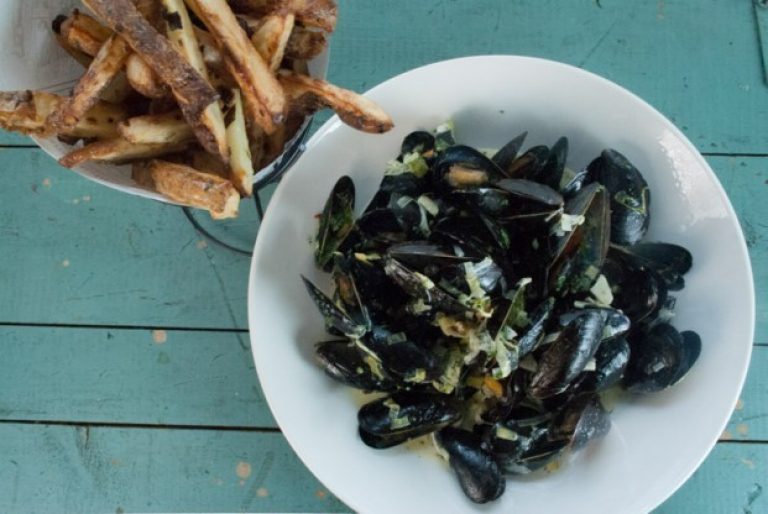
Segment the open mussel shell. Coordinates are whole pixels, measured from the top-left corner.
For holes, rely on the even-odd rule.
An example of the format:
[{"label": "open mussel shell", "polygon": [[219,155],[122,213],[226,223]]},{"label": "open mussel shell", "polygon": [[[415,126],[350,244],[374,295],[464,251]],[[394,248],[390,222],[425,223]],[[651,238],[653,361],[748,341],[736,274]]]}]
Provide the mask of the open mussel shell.
[{"label": "open mussel shell", "polygon": [[598,184],[593,183],[583,189],[573,198],[565,204],[565,216],[583,216],[585,221],[562,236],[557,236],[553,244],[552,260],[547,270],[547,286],[550,291],[578,293],[586,291],[593,285],[599,274],[609,249],[610,213],[606,190]]},{"label": "open mussel shell", "polygon": [[635,393],[649,393],[659,391],[674,385],[684,377],[699,357],[701,350],[701,339],[695,332],[688,331],[681,333],[669,324],[662,323],[655,326],[647,333],[638,333],[632,336],[629,341],[631,349],[629,363],[626,370],[623,383],[626,389]]},{"label": "open mussel shell", "polygon": [[355,188],[352,179],[345,175],[337,181],[321,213],[315,249],[315,259],[317,266],[326,271],[330,271],[330,268],[334,254],[338,249],[354,226]]},{"label": "open mussel shell", "polygon": [[451,191],[451,190],[481,187],[506,177],[499,167],[487,157],[476,149],[462,145],[456,145],[445,150],[437,160],[433,167],[433,173],[439,189]]},{"label": "open mussel shell", "polygon": [[471,432],[451,427],[446,427],[437,434],[436,441],[448,453],[450,465],[457,477],[463,491],[473,502],[481,504],[498,499],[505,491],[506,482],[497,463],[492,455],[483,448],[481,439]]},{"label": "open mussel shell", "polygon": [[532,179],[546,163],[550,154],[550,150],[546,145],[533,146],[520,156],[515,159],[505,170],[507,176],[511,178],[515,178]]},{"label": "open mussel shell", "polygon": [[441,429],[458,420],[461,415],[449,397],[441,395],[413,392],[397,392],[386,397],[375,400],[363,406],[358,413],[359,432],[364,443],[375,448],[386,448],[413,438],[428,434]]},{"label": "open mussel shell", "polygon": [[621,245],[633,245],[640,241],[646,234],[650,221],[650,207],[651,197],[648,185],[641,173],[625,156],[613,149],[603,150],[600,157],[589,165],[590,172],[595,179],[606,187],[610,196],[611,220],[611,242]]},{"label": "open mussel shell", "polygon": [[370,326],[362,324],[354,319],[335,304],[332,299],[327,296],[309,280],[302,275],[302,279],[311,298],[317,307],[324,319],[327,328],[331,328],[339,333],[351,338],[357,338],[361,337],[370,330]]},{"label": "open mussel shell", "polygon": [[432,306],[444,312],[458,314],[467,312],[467,308],[456,299],[436,284],[424,274],[412,270],[390,256],[385,259],[384,272],[410,296],[421,301],[426,305]]},{"label": "open mussel shell", "polygon": [[316,357],[321,366],[330,377],[346,385],[368,392],[390,392],[397,389],[398,384],[381,369],[377,362],[366,360],[366,357],[355,344],[347,340],[322,341],[316,345]]},{"label": "open mussel shell", "polygon": [[528,134],[527,131],[515,137],[502,147],[491,159],[504,173],[510,176],[508,170],[517,157],[520,150]]},{"label": "open mussel shell", "polygon": [[357,285],[355,277],[352,272],[352,263],[351,259],[337,256],[334,262],[333,277],[336,287],[336,296],[341,306],[344,310],[359,326],[371,327],[371,320],[367,308],[360,295]]}]

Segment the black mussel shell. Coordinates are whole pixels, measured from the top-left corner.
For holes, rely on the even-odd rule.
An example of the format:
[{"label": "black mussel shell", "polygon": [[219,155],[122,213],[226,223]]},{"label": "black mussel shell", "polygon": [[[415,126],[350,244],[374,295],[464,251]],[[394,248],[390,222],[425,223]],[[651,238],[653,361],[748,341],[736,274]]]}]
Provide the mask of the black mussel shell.
[{"label": "black mussel shell", "polygon": [[428,350],[427,345],[411,341],[404,332],[394,332],[385,326],[374,326],[359,344],[364,344],[368,350],[375,355],[382,366],[387,372],[397,376],[407,383],[417,383],[427,381],[437,377],[439,370],[438,359]]},{"label": "black mussel shell", "polygon": [[436,161],[433,167],[433,172],[439,188],[445,190],[449,190],[483,187],[505,177],[500,168],[486,156],[474,148],[462,145],[456,145],[445,150]]},{"label": "black mussel shell", "polygon": [[520,150],[527,136],[527,131],[526,131],[512,139],[505,145],[492,157],[492,161],[495,162],[504,173],[509,175],[508,170],[517,157]]},{"label": "black mussel shell", "polygon": [[411,270],[395,259],[387,257],[385,261],[384,270],[387,275],[405,291],[408,295],[440,310],[444,312],[457,314],[466,312],[467,308],[463,305],[455,298],[438,286],[427,277],[421,273]]},{"label": "black mussel shell", "polygon": [[598,184],[591,184],[584,188],[573,198],[565,204],[565,214],[571,216],[584,216],[585,220],[571,231],[557,238],[552,245],[554,247],[552,261],[547,270],[547,286],[549,290],[564,294],[568,292],[577,293],[587,291],[597,279],[609,249],[610,213],[606,190]]},{"label": "black mussel shell", "polygon": [[317,266],[326,271],[330,271],[330,268],[334,254],[352,229],[354,224],[355,186],[350,176],[342,176],[336,183],[325,205],[320,217],[315,250],[315,259]]},{"label": "black mussel shell", "polygon": [[377,207],[383,207],[387,205],[389,200],[389,196],[379,196],[382,195],[395,193],[398,194],[417,198],[427,190],[427,179],[424,177],[420,177],[412,173],[400,173],[398,174],[386,174],[382,180],[380,188],[375,197]]},{"label": "black mussel shell", "polygon": [[611,149],[602,152],[601,156],[590,164],[590,172],[596,180],[605,186],[610,196],[611,218],[611,242],[621,245],[633,245],[640,241],[647,231],[650,221],[650,207],[651,197],[648,185],[639,170],[622,154]]},{"label": "black mussel shell", "polygon": [[589,170],[585,168],[574,175],[570,179],[561,189],[561,193],[567,200],[574,196],[585,186],[592,180]]},{"label": "black mussel shell", "polygon": [[614,298],[613,306],[628,316],[634,325],[653,320],[667,299],[667,290],[664,282],[656,272],[630,259],[625,258],[621,252],[612,250],[609,254],[602,269],[602,273],[606,278],[612,289]]},{"label": "black mussel shell", "polygon": [[559,319],[560,325],[564,327],[568,325],[574,320],[588,311],[596,311],[603,319],[603,332],[601,341],[605,341],[619,337],[627,333],[631,327],[631,322],[628,316],[619,310],[610,308],[600,307],[593,307],[580,310],[575,310],[562,314]]},{"label": "black mussel shell", "polygon": [[585,394],[577,396],[570,400],[553,421],[549,431],[549,437],[556,440],[566,440],[571,444],[571,448],[575,450],[583,448],[591,440],[604,436],[610,429],[610,417],[603,407],[597,394]]},{"label": "black mussel shell", "polygon": [[495,500],[501,496],[505,490],[506,482],[498,465],[491,454],[482,448],[481,439],[471,432],[449,427],[440,431],[437,436],[438,443],[444,448],[449,455],[449,462],[456,475],[463,490],[467,497],[476,503],[482,504]]},{"label": "black mussel shell", "polygon": [[630,347],[627,341],[624,337],[615,337],[617,338],[602,342],[598,350],[595,355],[596,367],[594,374],[594,378],[593,389],[598,392],[603,391],[619,383],[622,379],[630,358]]},{"label": "black mussel shell", "polygon": [[684,286],[684,275],[691,269],[693,262],[691,253],[683,247],[675,244],[653,242],[655,243],[639,243],[627,248],[620,248],[629,254],[638,262],[654,270],[663,280],[669,290],[681,290]]},{"label": "black mussel shell", "polygon": [[368,392],[391,392],[397,388],[397,383],[385,374],[383,370],[377,368],[375,374],[370,366],[376,366],[377,363],[370,364],[365,360],[364,356],[355,344],[347,340],[322,341],[316,345],[316,357],[321,366],[330,377],[346,385]]},{"label": "black mussel shell", "polygon": [[546,185],[555,190],[559,190],[564,171],[568,153],[568,139],[562,136],[552,147],[545,163],[531,178],[535,181]]},{"label": "black mussel shell", "polygon": [[[368,434],[375,437],[367,438],[363,436],[363,442],[381,442],[381,438],[401,442],[437,431],[458,420],[461,415],[449,398],[441,395],[412,392],[396,392],[389,396],[372,401],[363,406],[358,413],[358,422],[361,435]],[[377,448],[387,447],[370,445]]]},{"label": "black mussel shell", "polygon": [[423,154],[433,152],[435,149],[435,138],[431,133],[424,131],[414,131],[407,135],[404,139],[401,146],[401,156],[416,152],[416,153]]},{"label": "black mussel shell", "polygon": [[535,350],[541,342],[544,336],[546,325],[552,313],[555,303],[554,298],[548,298],[540,303],[530,315],[530,324],[527,329],[521,336],[518,341],[519,354],[520,358]]},{"label": "black mussel shell", "polygon": [[662,323],[655,326],[647,333],[638,333],[629,339],[631,350],[629,362],[624,378],[624,387],[634,393],[649,393],[659,391],[671,386],[681,380],[694,364],[701,352],[701,339],[695,332],[688,331],[681,333],[667,323]]},{"label": "black mussel shell", "polygon": [[597,310],[584,310],[580,316],[576,317],[563,329],[558,338],[545,349],[539,361],[537,370],[531,380],[529,393],[534,398],[543,399],[563,392],[582,372],[594,355],[601,341],[605,322],[602,315]]},{"label": "black mussel shell", "polygon": [[393,245],[387,250],[388,255],[400,262],[417,270],[424,270],[431,267],[440,268],[472,261],[474,257],[467,255],[457,255],[455,250],[445,245],[440,245],[426,241],[410,241],[403,243]]},{"label": "black mussel shell", "polygon": [[310,296],[320,312],[324,319],[327,327],[332,327],[340,333],[352,338],[357,338],[361,337],[369,331],[371,327],[359,323],[342,310],[310,281],[305,276],[301,277]]}]

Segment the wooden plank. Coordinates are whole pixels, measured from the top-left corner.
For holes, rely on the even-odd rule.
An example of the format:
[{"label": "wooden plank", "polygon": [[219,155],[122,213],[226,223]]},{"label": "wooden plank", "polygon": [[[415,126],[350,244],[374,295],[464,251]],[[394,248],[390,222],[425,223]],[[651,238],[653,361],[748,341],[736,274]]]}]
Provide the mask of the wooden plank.
[{"label": "wooden plank", "polygon": [[[190,225],[180,208],[119,193],[84,179],[60,167],[39,150],[0,148],[0,186],[6,199],[0,206],[0,237],[3,241],[0,256],[0,282],[7,293],[0,296],[0,320],[6,322],[234,328],[246,328],[246,295],[249,258],[208,244]],[[237,222],[243,228],[248,222],[253,232],[258,228],[251,204],[243,204],[244,217]]]},{"label": "wooden plank", "polygon": [[720,0],[612,0],[565,2],[558,0],[533,0],[509,2],[478,0],[467,2],[384,0],[373,2],[340,0],[340,23],[332,41],[330,79],[347,87],[363,90],[408,69],[439,60],[478,54],[515,54],[542,57],[566,62],[600,74],[632,90],[672,118],[703,151],[751,153],[765,153],[768,148],[768,98],[764,82],[751,0],[724,2]]},{"label": "wooden plank", "polygon": [[82,427],[2,424],[0,432],[0,511],[33,513],[66,512],[338,512],[349,510],[331,495],[303,466],[279,433],[198,431],[194,430],[91,428]]},{"label": "wooden plank", "polygon": [[721,436],[721,440],[761,441],[768,442],[768,404],[764,401],[768,396],[768,346],[756,346],[753,350],[752,360],[746,382],[743,390],[727,428]]},{"label": "wooden plank", "polygon": [[768,204],[765,200],[765,196],[768,191],[768,159],[763,159],[732,157],[709,157],[708,161],[717,174],[730,199],[739,218],[749,251],[753,269],[756,295],[756,320],[755,343],[768,343]]},{"label": "wooden plank", "polygon": [[263,428],[276,427],[259,385],[254,368],[247,334],[154,330],[22,328],[0,327],[0,420],[49,420],[73,422],[217,426]]},{"label": "wooden plank", "polygon": [[685,512],[701,514],[714,514],[738,512],[744,514],[756,514],[768,512],[768,496],[764,490],[768,485],[766,481],[766,466],[768,462],[768,445],[759,443],[747,444],[719,443],[704,463],[687,482],[666,502],[653,512],[657,514],[677,514]]},{"label": "wooden plank", "polygon": [[[279,433],[120,428],[1,424],[0,432],[0,511],[7,512],[321,512],[348,512],[347,508],[330,494],[304,467]],[[726,512],[760,513],[768,510],[768,495],[763,494],[768,445],[721,443],[688,482],[669,500],[657,510],[657,514],[688,512],[715,514]]]},{"label": "wooden plank", "polygon": [[[11,294],[0,295],[0,322],[121,325],[179,327],[247,328],[246,309],[249,258],[209,244],[193,230],[179,208],[124,195],[92,183],[56,165],[39,150],[0,149],[0,186],[7,201],[0,204],[0,234],[3,244],[0,254],[0,281]],[[768,282],[768,203],[762,201],[766,188],[768,158],[709,158],[729,194],[741,218],[753,260],[759,305],[756,342],[768,342]],[[244,202],[242,218],[228,225],[205,224],[214,230],[229,227],[232,243],[258,228],[252,204]]]}]

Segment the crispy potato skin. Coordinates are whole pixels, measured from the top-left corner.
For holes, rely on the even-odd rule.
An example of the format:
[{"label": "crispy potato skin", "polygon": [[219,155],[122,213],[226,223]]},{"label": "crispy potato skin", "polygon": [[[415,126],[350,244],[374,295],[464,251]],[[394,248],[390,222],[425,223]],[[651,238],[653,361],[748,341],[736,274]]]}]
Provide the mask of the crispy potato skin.
[{"label": "crispy potato skin", "polygon": [[217,93],[199,73],[172,47],[171,43],[152,26],[141,14],[130,0],[83,0],[91,9],[114,30],[119,33],[171,89],[185,117],[193,128],[200,143],[205,149],[213,153],[218,151],[215,138],[202,121],[206,108],[218,98]]}]

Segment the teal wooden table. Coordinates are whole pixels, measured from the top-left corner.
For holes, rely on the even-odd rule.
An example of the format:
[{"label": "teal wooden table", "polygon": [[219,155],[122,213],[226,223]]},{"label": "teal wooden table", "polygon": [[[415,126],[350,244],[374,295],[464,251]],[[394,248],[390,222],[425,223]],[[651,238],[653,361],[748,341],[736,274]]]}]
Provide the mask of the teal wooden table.
[{"label": "teal wooden table", "polygon": [[[248,258],[206,243],[177,208],[118,194],[59,167],[25,138],[0,133],[0,512],[88,512],[191,511],[348,512],[302,465],[277,428],[260,389],[250,353],[246,314]],[[768,334],[768,168],[768,87],[765,76],[768,36],[768,9],[739,0],[341,0],[340,24],[332,45],[331,80],[362,91],[393,75],[422,64],[457,56],[498,53],[523,54],[561,60],[600,74],[636,92],[672,119],[702,151],[725,187],[739,215],[751,253],[759,301],[753,358],[747,383],[731,421],[711,455],[685,486],[656,511],[660,513],[768,513]],[[256,231],[255,217],[246,213],[238,227]]]}]

